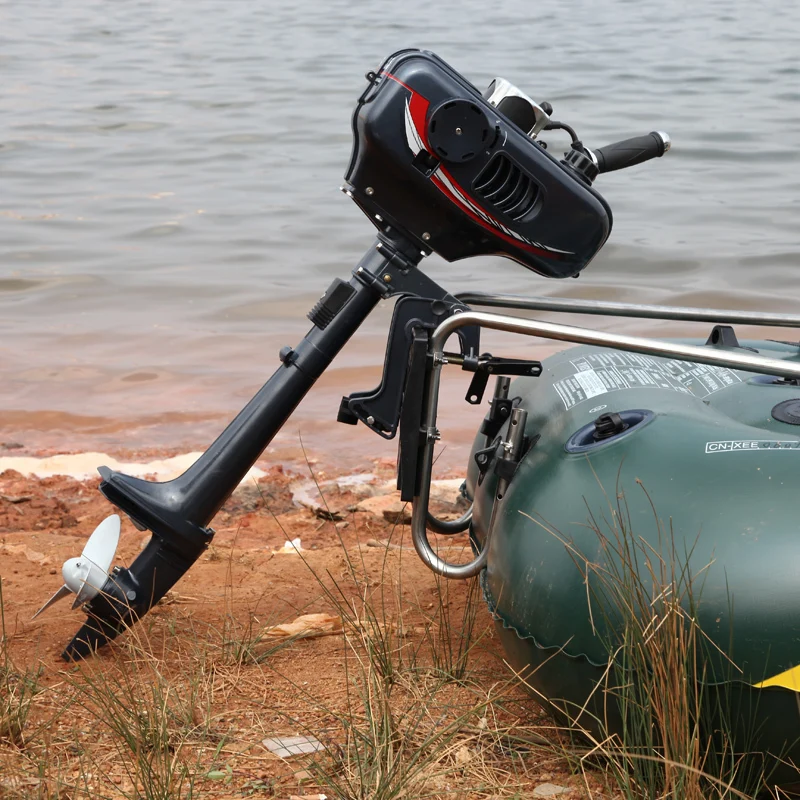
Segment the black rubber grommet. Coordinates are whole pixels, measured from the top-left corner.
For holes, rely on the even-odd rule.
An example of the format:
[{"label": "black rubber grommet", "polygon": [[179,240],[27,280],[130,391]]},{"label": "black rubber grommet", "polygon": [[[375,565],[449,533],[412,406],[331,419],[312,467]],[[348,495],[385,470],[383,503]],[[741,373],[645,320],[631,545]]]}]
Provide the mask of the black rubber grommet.
[{"label": "black rubber grommet", "polygon": [[800,398],[796,398],[781,402],[772,408],[772,417],[778,421],[794,425],[800,425]]},{"label": "black rubber grommet", "polygon": [[[639,430],[655,418],[654,412],[643,409],[632,409],[603,415],[593,422],[588,423],[571,435],[564,446],[566,451],[570,453],[581,453],[603,447],[609,444],[625,438]],[[606,421],[604,418],[611,418],[604,436],[597,438],[597,423],[601,422],[601,431]]]}]

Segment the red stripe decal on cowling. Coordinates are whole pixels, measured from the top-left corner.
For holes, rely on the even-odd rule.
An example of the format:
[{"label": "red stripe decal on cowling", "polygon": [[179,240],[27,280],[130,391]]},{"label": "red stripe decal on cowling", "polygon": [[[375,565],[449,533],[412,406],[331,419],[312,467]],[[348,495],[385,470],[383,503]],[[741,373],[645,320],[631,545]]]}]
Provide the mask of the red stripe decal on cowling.
[{"label": "red stripe decal on cowling", "polygon": [[[495,235],[518,248],[553,259],[562,259],[564,254],[539,247],[515,238],[502,231],[503,224],[479,204],[463,189],[441,165],[431,176],[431,181],[450,201],[454,203],[475,222]],[[381,73],[405,88],[410,93],[409,110],[418,135],[429,154],[431,150],[427,137],[427,112],[430,104],[428,100],[389,72]],[[490,224],[445,185],[436,175],[440,170],[448,181],[484,214],[496,224]]]}]

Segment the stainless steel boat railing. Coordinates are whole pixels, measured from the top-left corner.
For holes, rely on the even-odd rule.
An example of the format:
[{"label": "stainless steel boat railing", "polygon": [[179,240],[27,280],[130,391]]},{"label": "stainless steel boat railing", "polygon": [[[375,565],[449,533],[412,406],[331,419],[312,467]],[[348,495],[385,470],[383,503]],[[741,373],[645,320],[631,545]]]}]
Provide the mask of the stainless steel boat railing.
[{"label": "stainless steel boat railing", "polygon": [[[672,343],[554,323],[490,313],[469,311],[451,316],[437,327],[431,338],[432,372],[423,403],[423,428],[425,432],[421,470],[419,495],[414,498],[411,524],[413,544],[420,558],[430,569],[444,577],[462,579],[476,575],[484,567],[489,544],[490,530],[479,554],[472,560],[463,564],[454,564],[439,557],[428,540],[427,529],[434,446],[440,435],[436,426],[441,369],[450,362],[444,348],[448,338],[460,327],[475,325],[484,328],[572,343],[593,345],[658,357],[663,357],[781,377],[800,379],[800,364],[762,356],[714,348]],[[506,295],[480,295],[474,293],[458,295],[465,302],[488,305],[495,304],[528,309],[582,313],[719,322],[786,327],[800,327],[800,317],[791,315],[680,308],[539,298],[518,298]]]}]

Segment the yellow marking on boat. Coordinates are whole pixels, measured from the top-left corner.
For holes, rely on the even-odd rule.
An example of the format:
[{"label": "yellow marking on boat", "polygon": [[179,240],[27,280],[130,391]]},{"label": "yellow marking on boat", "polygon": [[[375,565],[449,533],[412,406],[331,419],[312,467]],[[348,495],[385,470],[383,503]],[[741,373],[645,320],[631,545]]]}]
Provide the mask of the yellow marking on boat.
[{"label": "yellow marking on boat", "polygon": [[772,686],[779,686],[800,692],[800,664],[761,682],[754,684],[755,688],[764,688]]}]

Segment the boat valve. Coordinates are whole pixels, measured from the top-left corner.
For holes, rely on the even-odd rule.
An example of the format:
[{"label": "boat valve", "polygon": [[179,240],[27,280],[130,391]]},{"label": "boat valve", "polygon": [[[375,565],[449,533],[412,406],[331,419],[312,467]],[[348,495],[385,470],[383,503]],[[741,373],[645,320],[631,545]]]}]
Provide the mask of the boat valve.
[{"label": "boat valve", "polygon": [[619,413],[613,412],[599,416],[594,422],[593,440],[598,441],[606,439],[621,433],[629,427]]}]

